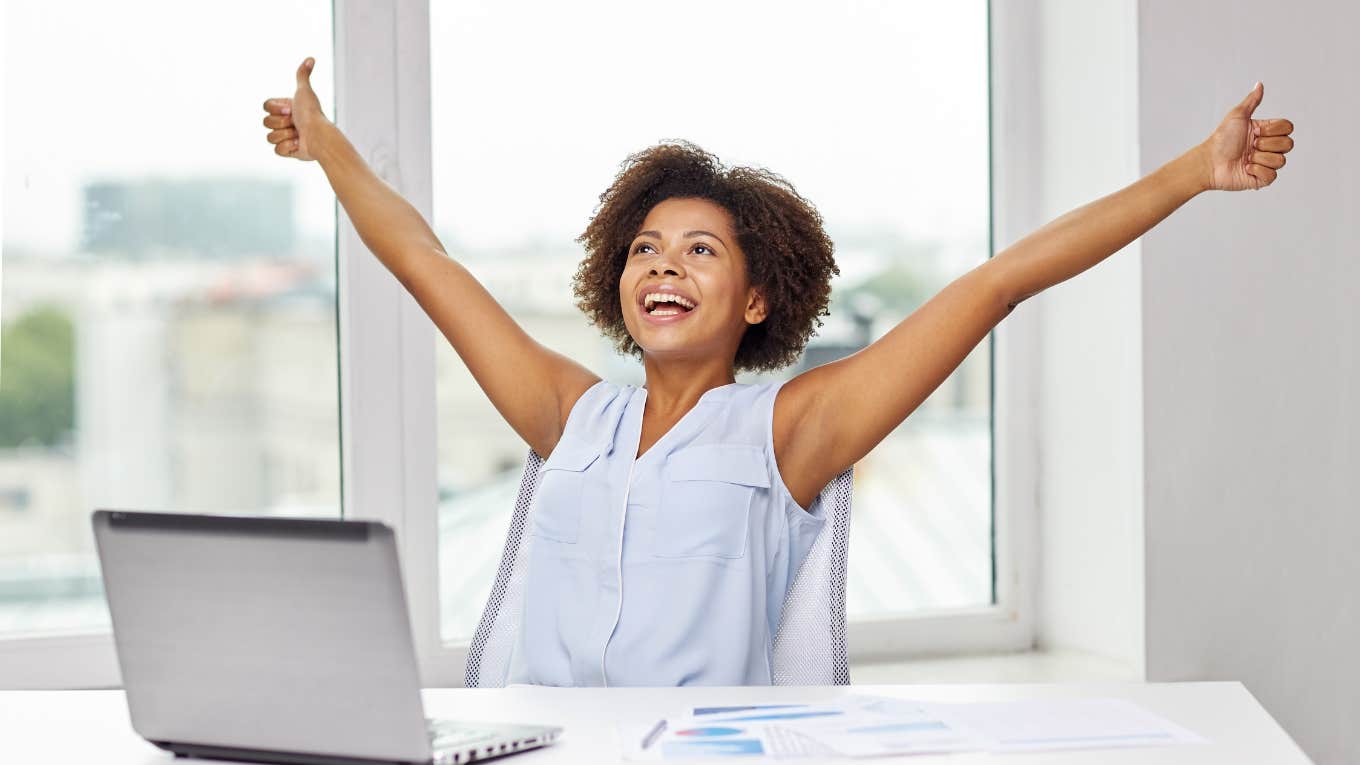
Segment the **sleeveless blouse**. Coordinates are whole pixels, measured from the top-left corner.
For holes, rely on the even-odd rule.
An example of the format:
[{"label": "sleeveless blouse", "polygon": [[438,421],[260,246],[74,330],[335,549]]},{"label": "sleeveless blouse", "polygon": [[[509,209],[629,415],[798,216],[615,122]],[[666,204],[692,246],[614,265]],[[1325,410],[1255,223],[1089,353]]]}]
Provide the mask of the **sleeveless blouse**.
[{"label": "sleeveless blouse", "polygon": [[561,439],[543,465],[528,533],[520,630],[512,650],[505,684],[588,686],[768,685],[772,682],[771,653],[785,595],[826,519],[819,497],[806,511],[792,497],[776,466],[772,433],[773,403],[783,381],[754,384],[733,383],[706,391],[692,409],[636,460],[647,389],[601,381],[592,386],[572,407]]}]

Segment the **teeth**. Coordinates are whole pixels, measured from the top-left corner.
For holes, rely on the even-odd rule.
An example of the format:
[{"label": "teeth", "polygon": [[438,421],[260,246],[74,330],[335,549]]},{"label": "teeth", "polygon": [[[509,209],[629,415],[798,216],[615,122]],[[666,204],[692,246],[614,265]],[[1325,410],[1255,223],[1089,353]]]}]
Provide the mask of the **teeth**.
[{"label": "teeth", "polygon": [[657,303],[666,302],[674,302],[688,309],[693,309],[696,305],[684,297],[671,293],[656,292],[658,293],[648,293],[644,298],[644,307],[649,310]]}]

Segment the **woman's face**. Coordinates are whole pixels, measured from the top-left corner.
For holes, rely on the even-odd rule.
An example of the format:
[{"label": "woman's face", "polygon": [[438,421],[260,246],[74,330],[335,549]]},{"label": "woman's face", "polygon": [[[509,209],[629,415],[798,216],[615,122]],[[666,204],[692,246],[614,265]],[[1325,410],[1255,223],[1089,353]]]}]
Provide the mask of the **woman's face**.
[{"label": "woman's face", "polygon": [[[625,267],[620,279],[620,296],[626,329],[647,356],[672,358],[691,357],[703,359],[718,355],[733,356],[747,325],[763,321],[767,312],[758,291],[749,286],[744,254],[738,249],[731,215],[725,208],[709,200],[696,198],[669,198],[653,206],[630,245]],[[674,295],[676,300],[655,301],[655,294]]]}]

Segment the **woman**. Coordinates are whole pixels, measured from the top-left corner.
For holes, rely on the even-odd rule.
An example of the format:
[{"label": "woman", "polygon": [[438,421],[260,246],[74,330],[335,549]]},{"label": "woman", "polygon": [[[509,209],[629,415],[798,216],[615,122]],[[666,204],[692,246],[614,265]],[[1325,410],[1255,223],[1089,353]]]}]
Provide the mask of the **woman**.
[{"label": "woman", "polygon": [[531,340],[464,267],[451,259],[420,214],[373,174],[347,140],[323,114],[309,83],[312,58],[298,68],[295,96],[265,101],[267,137],[279,156],[319,162],[365,244],[408,289],[458,353],[498,410],[545,462],[534,517],[520,631],[506,682],[566,685],[769,684],[771,643],[786,590],[825,520],[817,495],[829,481],[860,459],[906,418],[1022,300],[1086,270],[1126,245],[1201,191],[1259,189],[1272,184],[1292,145],[1290,121],[1251,119],[1264,93],[1259,82],[1206,140],[1127,188],[1064,215],[957,279],[883,337],[851,356],[804,372],[786,383],[736,384],[734,371],[777,369],[794,361],[826,311],[835,261],[818,212],[782,178],[762,170],[722,167],[715,158],[686,142],[664,143],[630,156],[580,239],[587,253],[574,279],[578,305],[622,351],[642,358],[646,387],[617,386]]}]

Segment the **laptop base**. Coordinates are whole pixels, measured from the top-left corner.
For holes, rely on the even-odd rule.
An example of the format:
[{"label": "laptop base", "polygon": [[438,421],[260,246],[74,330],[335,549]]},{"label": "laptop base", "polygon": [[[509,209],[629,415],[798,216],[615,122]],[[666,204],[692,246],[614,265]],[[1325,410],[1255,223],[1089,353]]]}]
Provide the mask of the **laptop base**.
[{"label": "laptop base", "polygon": [[233,760],[275,764],[280,765],[429,765],[429,762],[416,762],[348,757],[335,755],[281,752],[208,745],[191,744],[175,742],[152,742],[157,746],[174,754],[176,758],[195,758]]}]

